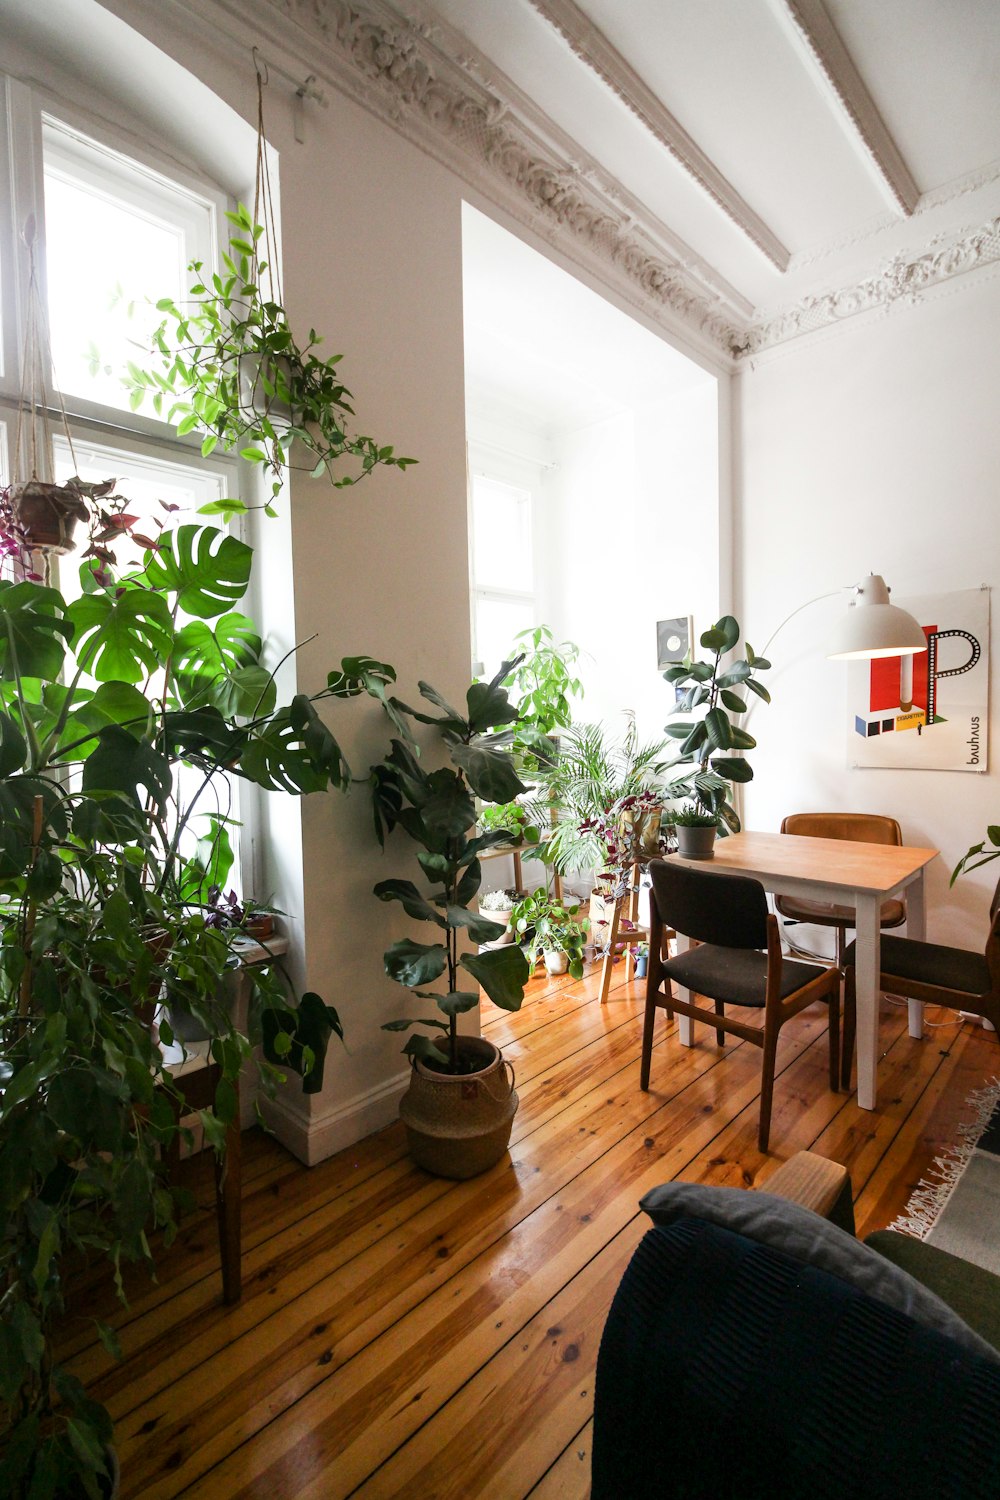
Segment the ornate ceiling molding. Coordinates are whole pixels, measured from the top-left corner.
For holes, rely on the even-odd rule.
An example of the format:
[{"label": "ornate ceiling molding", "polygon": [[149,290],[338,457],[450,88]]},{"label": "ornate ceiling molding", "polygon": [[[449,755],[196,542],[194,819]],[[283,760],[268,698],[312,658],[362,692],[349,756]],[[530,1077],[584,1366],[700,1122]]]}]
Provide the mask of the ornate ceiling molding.
[{"label": "ornate ceiling molding", "polygon": [[919,301],[923,292],[949,279],[1000,262],[1000,217],[945,240],[939,235],[924,248],[900,252],[880,270],[845,287],[826,290],[768,314],[754,309],[606,172],[422,0],[212,0],[215,13],[230,17],[229,36],[243,48],[250,18],[280,50],[378,116],[668,331],[731,363],[861,313]]},{"label": "ornate ceiling molding", "polygon": [[[538,111],[532,120],[523,98],[508,80],[497,81],[488,63],[463,39],[452,39],[457,55],[446,55],[439,42],[449,31],[440,21],[404,16],[381,0],[217,0],[223,10],[245,22],[248,9],[285,21],[279,40],[360,103],[456,171],[551,242],[657,318],[667,313],[714,351],[733,358],[743,346],[748,306],[664,226],[651,217],[592,159],[566,139]],[[299,47],[287,22],[311,39]]]},{"label": "ornate ceiling molding", "polygon": [[780,272],[786,270],[791,254],[778,237],[747,203],[626,60],[572,0],[528,0],[532,6],[566,42],[574,54],[602,80],[641,123]]},{"label": "ornate ceiling molding", "polygon": [[885,310],[902,303],[917,304],[925,292],[958,276],[997,264],[1000,259],[1000,216],[957,236],[940,236],[923,252],[915,255],[897,254],[877,273],[850,286],[806,298],[749,330],[743,355],[752,355],[765,349],[863,313]]}]

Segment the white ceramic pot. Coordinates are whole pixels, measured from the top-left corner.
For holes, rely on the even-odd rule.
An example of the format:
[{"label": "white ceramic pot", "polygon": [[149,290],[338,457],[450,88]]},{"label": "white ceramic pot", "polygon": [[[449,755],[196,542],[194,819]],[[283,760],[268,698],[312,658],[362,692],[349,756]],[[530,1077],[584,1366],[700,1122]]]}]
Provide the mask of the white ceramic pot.
[{"label": "white ceramic pot", "polygon": [[547,973],[554,976],[567,972],[569,961],[568,956],[564,951],[554,950],[545,950],[543,954],[544,962]]}]

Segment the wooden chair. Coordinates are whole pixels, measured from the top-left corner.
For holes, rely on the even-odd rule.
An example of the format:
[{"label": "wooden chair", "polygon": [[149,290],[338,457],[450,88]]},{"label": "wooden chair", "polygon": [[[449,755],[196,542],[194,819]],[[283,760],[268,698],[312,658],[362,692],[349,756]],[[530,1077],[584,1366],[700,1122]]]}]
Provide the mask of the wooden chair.
[{"label": "wooden chair", "polygon": [[[1000,1034],[1000,885],[999,881],[990,904],[990,927],[983,953],[905,938],[887,937],[881,941],[879,988],[892,994],[927,1003],[949,1007],[985,1017]],[[854,965],[856,944],[852,942],[844,954],[846,971],[842,1081],[849,1088],[856,1026],[855,977]]]},{"label": "wooden chair", "polygon": [[[831,1090],[839,1089],[839,969],[783,959],[777,919],[769,913],[763,887],[756,881],[742,877],[696,871],[672,862],[652,861],[649,867],[651,879],[649,958],[640,1081],[642,1090],[648,1090],[655,1011],[659,1008],[705,1022],[714,1028],[720,1046],[727,1031],[763,1049],[758,1145],[762,1152],[768,1148],[777,1040],[783,1022],[818,999],[829,1003],[829,1062]],[[665,925],[699,943],[671,959],[664,959],[662,938]],[[726,1016],[726,1004],[758,1008],[764,1011],[762,1026]],[[712,1011],[671,995],[671,981],[714,1002]]]},{"label": "wooden chair", "polygon": [[[848,813],[804,813],[785,816],[780,831],[785,834],[838,839],[868,843],[902,846],[902,837],[899,822],[886,816]],[[816,902],[779,894],[775,899],[775,908],[784,918],[816,925],[834,927],[836,934],[836,962],[842,969],[846,944],[846,929],[855,925],[855,910],[851,907]],[[882,905],[881,925],[884,930],[902,925],[906,919],[905,902],[893,898]]]}]

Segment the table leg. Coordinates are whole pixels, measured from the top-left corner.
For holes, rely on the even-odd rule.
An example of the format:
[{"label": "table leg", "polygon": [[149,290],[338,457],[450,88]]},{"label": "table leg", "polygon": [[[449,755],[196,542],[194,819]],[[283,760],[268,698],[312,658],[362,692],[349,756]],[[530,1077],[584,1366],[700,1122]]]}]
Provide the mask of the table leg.
[{"label": "table leg", "polygon": [[[925,911],[924,874],[922,869],[908,888],[906,898],[907,907],[906,930],[907,937],[921,941],[925,940]],[[922,1002],[910,999],[908,1003],[908,1032],[911,1037],[920,1038],[923,1033],[923,1019],[924,1007]]]},{"label": "table leg", "polygon": [[[678,1033],[678,1039],[683,1046],[690,1047],[694,1045],[694,1027],[695,1023],[691,1017],[677,1013],[676,1018]],[[679,932],[676,936],[676,952],[679,954],[688,950],[690,946],[690,939]],[[691,991],[675,984],[678,998],[687,1003],[691,1004]]]},{"label": "table leg", "polygon": [[876,895],[858,892],[856,896],[856,995],[857,1017],[856,1043],[857,1053],[857,1100],[860,1107],[871,1110],[876,1109],[880,959],[880,901]]}]

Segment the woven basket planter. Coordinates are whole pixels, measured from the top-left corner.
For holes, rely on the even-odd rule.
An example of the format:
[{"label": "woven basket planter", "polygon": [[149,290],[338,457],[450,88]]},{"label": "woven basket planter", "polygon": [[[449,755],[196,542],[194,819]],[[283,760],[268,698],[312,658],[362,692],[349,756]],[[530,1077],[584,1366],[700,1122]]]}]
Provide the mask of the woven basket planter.
[{"label": "woven basket planter", "polygon": [[410,1153],[418,1165],[434,1175],[461,1180],[486,1171],[506,1152],[518,1103],[513,1069],[493,1044],[478,1038],[460,1038],[459,1047],[464,1058],[482,1060],[476,1071],[455,1075],[440,1073],[417,1059],[413,1064],[409,1086],[400,1104],[400,1117],[406,1126]]}]

